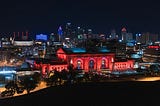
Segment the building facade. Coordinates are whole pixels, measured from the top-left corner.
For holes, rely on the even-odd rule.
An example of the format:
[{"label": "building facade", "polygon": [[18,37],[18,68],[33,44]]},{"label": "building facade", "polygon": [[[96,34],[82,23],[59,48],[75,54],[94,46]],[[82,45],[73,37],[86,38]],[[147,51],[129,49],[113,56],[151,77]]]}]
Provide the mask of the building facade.
[{"label": "building facade", "polygon": [[102,71],[111,72],[116,70],[117,71],[124,71],[129,69],[133,69],[134,63],[134,61],[133,60],[129,60],[121,62],[115,62],[115,53],[112,53],[108,50],[104,48],[94,48],[97,50],[90,52],[92,51],[87,51],[86,49],[82,48],[69,48],[63,49],[65,48],[60,48],[57,52],[57,56],[64,61],[66,61],[68,65],[71,64],[74,66],[74,69],[81,69],[85,71],[85,72],[92,71]]},{"label": "building facade", "polygon": [[42,70],[42,74],[45,75],[50,72],[55,70],[59,71],[62,71],[63,69],[68,70],[68,66],[71,65],[72,65],[75,70],[83,70],[86,72],[96,71],[101,72],[110,73],[113,71],[121,71],[132,70],[134,66],[134,62],[133,60],[129,60],[121,62],[115,62],[115,53],[111,53],[110,51],[105,48],[96,48],[94,49],[95,51],[84,49],[86,48],[61,48],[57,50],[57,60],[52,61],[54,60],[39,61],[35,60],[34,65],[37,68]]}]

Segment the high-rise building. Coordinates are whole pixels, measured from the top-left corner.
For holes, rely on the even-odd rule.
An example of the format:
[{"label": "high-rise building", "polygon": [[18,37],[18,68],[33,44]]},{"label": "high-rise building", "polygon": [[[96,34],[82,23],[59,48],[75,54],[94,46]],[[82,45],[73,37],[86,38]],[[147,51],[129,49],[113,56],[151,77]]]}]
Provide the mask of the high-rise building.
[{"label": "high-rise building", "polygon": [[136,42],[140,42],[140,38],[141,34],[140,33],[136,33],[136,39],[135,37]]},{"label": "high-rise building", "polygon": [[84,29],[80,27],[77,27],[77,38],[79,39],[83,39]]},{"label": "high-rise building", "polygon": [[121,41],[122,39],[122,42],[127,42],[133,40],[133,34],[131,33],[127,33],[127,32],[126,28],[122,28],[121,33],[122,37]]},{"label": "high-rise building", "polygon": [[27,31],[25,32],[20,32],[22,33],[19,32],[15,33],[17,32],[13,32],[13,38],[16,40],[24,40],[24,41],[32,39],[29,37],[29,32]]},{"label": "high-rise building", "polygon": [[132,40],[133,40],[133,34],[131,33],[127,33],[126,40],[126,42],[128,42]]},{"label": "high-rise building", "polygon": [[127,31],[125,27],[123,27],[121,31],[121,36],[120,41],[121,39],[124,43],[125,42],[127,34]]},{"label": "high-rise building", "polygon": [[72,30],[71,23],[67,23],[66,25],[65,34],[65,38],[71,38],[72,36]]},{"label": "high-rise building", "polygon": [[127,32],[126,28],[122,28],[121,33],[120,40],[125,41],[125,39]]},{"label": "high-rise building", "polygon": [[57,39],[54,33],[51,33],[50,36],[49,40],[52,41],[56,41]]},{"label": "high-rise building", "polygon": [[109,37],[111,39],[117,39],[118,37],[118,35],[116,35],[116,31],[114,30],[115,29],[111,30],[111,33]]},{"label": "high-rise building", "polygon": [[147,44],[145,45],[149,44],[152,44],[157,41],[158,41],[158,37],[159,35],[158,34],[154,34],[147,32],[148,33],[136,34],[136,41],[142,44]]},{"label": "high-rise building", "polygon": [[120,42],[119,43],[118,39],[110,39],[110,41],[109,39],[105,45],[107,46],[108,50],[109,49],[113,52],[114,52],[117,59],[120,58],[118,59],[122,58],[120,59],[125,59],[126,57],[126,43]]},{"label": "high-rise building", "polygon": [[87,32],[87,38],[92,38],[92,33],[93,35],[92,30],[93,29],[88,29]]},{"label": "high-rise building", "polygon": [[59,41],[62,41],[63,39],[63,31],[61,25],[58,29],[58,37]]}]

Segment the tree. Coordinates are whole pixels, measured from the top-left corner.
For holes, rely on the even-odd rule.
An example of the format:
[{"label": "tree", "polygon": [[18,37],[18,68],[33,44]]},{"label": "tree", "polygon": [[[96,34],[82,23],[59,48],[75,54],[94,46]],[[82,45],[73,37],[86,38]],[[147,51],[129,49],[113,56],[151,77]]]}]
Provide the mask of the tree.
[{"label": "tree", "polygon": [[16,91],[17,87],[18,87],[16,82],[15,81],[12,81],[8,82],[5,86],[5,87],[7,90],[11,90]]},{"label": "tree", "polygon": [[68,66],[69,74],[68,72],[69,76],[68,79],[68,83],[73,83],[76,79],[77,72],[75,70],[73,66],[73,64],[71,64]]},{"label": "tree", "polygon": [[36,71],[33,75],[33,78],[37,84],[39,84],[41,80],[41,74],[37,72]]},{"label": "tree", "polygon": [[7,89],[1,93],[2,98],[3,97],[6,96],[13,96],[15,93],[18,87],[16,82],[15,81],[11,81],[9,82],[5,85],[5,89]]},{"label": "tree", "polygon": [[20,83],[21,86],[23,86],[23,88],[27,90],[27,94],[29,94],[31,90],[33,90],[38,86],[38,82],[36,81],[37,80],[32,77],[34,76],[25,76],[24,78]]},{"label": "tree", "polygon": [[49,78],[47,78],[46,82],[47,80],[47,85],[50,86],[57,85],[61,85],[62,81],[64,77],[62,73],[63,72],[59,72],[55,69],[53,72],[53,73],[50,74]]},{"label": "tree", "polygon": [[61,80],[68,80],[68,71],[65,69],[63,69],[60,74],[61,78]]}]

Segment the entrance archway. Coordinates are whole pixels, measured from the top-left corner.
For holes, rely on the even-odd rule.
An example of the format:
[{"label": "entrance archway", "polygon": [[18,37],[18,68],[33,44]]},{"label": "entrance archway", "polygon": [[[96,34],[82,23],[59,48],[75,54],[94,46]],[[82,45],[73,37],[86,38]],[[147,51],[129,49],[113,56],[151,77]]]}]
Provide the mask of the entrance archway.
[{"label": "entrance archway", "polygon": [[94,70],[95,63],[94,60],[89,60],[89,65],[88,63],[89,67],[89,70]]},{"label": "entrance archway", "polygon": [[76,65],[77,69],[82,69],[82,61],[81,60],[77,60],[77,67]]}]

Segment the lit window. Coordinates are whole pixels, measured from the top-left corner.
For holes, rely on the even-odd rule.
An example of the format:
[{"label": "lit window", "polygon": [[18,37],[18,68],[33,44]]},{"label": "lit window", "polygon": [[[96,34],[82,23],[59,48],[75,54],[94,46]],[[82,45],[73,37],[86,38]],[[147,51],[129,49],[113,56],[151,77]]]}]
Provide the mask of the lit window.
[{"label": "lit window", "polygon": [[89,62],[89,67],[90,69],[94,69],[94,62],[95,61],[91,60]]},{"label": "lit window", "polygon": [[81,61],[79,59],[77,62],[77,69],[81,69]]},{"label": "lit window", "polygon": [[106,62],[103,58],[101,65],[102,70],[103,69],[106,68]]}]

